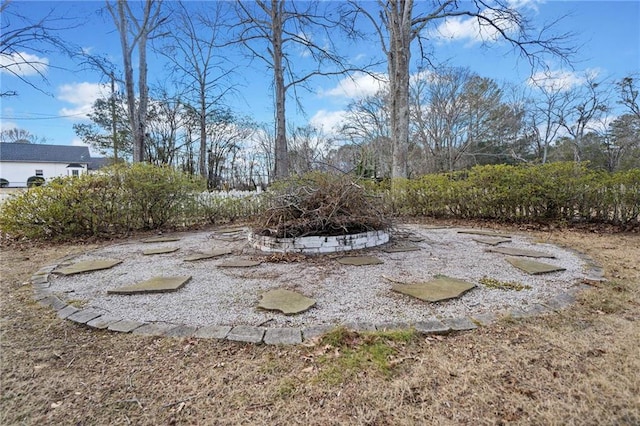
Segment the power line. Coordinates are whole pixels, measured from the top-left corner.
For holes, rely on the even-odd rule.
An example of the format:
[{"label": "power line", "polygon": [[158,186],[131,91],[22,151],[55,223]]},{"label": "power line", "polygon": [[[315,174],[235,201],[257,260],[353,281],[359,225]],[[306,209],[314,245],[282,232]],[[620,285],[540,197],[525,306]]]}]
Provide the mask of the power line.
[{"label": "power line", "polygon": [[[46,120],[62,118],[77,117],[86,116],[86,113],[76,113],[78,114],[60,115],[53,116],[37,117],[18,117],[12,116],[10,117],[0,116],[0,120]],[[37,113],[33,113],[34,115],[38,115]],[[40,115],[46,115],[45,113]]]}]

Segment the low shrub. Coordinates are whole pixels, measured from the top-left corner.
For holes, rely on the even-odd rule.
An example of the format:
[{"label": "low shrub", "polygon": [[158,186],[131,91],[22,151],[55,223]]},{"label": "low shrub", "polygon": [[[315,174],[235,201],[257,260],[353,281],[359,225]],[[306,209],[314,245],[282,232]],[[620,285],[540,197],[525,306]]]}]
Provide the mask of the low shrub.
[{"label": "low shrub", "polygon": [[124,235],[137,230],[157,229],[168,226],[177,226],[185,223],[184,205],[194,191],[200,191],[203,187],[202,183],[170,168],[138,163],[131,166],[111,166],[99,174],[55,179],[45,185],[32,188],[9,199],[0,208],[0,230],[6,237],[19,238],[61,240],[119,235]]},{"label": "low shrub", "polygon": [[466,171],[428,175],[412,180],[400,179],[394,182],[393,191],[386,188],[379,188],[379,192],[384,194],[387,206],[392,206],[394,214],[412,216],[427,216],[441,218],[487,219],[504,221],[546,222],[551,221],[609,223],[619,225],[638,225],[640,218],[640,169],[614,173],[590,170],[585,164],[566,162],[541,165],[498,165],[478,166]]}]

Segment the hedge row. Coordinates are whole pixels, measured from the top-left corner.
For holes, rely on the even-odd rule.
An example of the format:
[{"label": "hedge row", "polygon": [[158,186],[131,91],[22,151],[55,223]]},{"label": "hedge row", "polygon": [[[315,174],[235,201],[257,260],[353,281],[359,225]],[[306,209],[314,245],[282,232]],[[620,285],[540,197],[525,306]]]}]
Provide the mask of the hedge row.
[{"label": "hedge row", "polygon": [[[205,223],[219,223],[256,218],[269,204],[269,196],[223,197],[205,192],[205,183],[172,169],[142,164],[127,167],[115,166],[100,174],[54,180],[41,187],[32,188],[4,202],[0,207],[0,231],[4,237],[46,240],[65,240],[122,235],[141,230],[162,229],[181,229]],[[393,191],[387,183],[370,186],[384,199],[392,214],[407,216],[426,216],[444,218],[488,219],[501,221],[546,222],[553,221],[609,223],[620,225],[637,225],[640,221],[640,169],[612,174],[594,171],[573,163],[554,163],[540,166],[479,166],[467,171],[425,176],[419,179],[394,181]]]},{"label": "hedge row", "polygon": [[451,218],[488,219],[504,221],[556,221],[610,223],[619,225],[638,224],[640,217],[640,169],[611,173],[590,170],[584,165],[572,163],[553,163],[544,165],[528,166],[492,165],[475,167],[469,170],[445,174],[429,175],[413,180],[399,180],[394,182],[393,191],[388,189],[384,192],[395,213],[402,215]]}]

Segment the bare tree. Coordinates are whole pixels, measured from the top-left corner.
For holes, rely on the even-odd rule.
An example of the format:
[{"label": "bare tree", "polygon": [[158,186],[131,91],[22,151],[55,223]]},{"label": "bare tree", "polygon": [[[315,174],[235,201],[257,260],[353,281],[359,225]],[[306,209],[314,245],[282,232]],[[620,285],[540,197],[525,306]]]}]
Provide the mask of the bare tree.
[{"label": "bare tree", "polygon": [[225,2],[218,2],[211,6],[211,12],[188,10],[183,2],[177,2],[173,15],[177,17],[171,33],[167,37],[168,43],[160,48],[160,52],[171,61],[174,73],[179,74],[179,82],[185,89],[185,95],[195,107],[194,111],[196,116],[199,129],[199,147],[198,168],[199,174],[209,181],[207,163],[207,126],[208,116],[216,113],[216,109],[220,107],[221,100],[233,88],[225,79],[231,72],[230,67],[221,66],[226,60],[224,55],[218,51],[226,44],[223,24],[228,18],[225,14],[228,10]]},{"label": "bare tree", "polygon": [[476,20],[480,29],[489,30],[493,39],[500,38],[508,42],[534,65],[538,64],[543,54],[551,53],[565,60],[572,51],[561,46],[567,35],[553,36],[545,36],[549,27],[544,27],[538,35],[532,34],[524,17],[505,0],[477,0],[466,2],[451,0],[440,0],[428,2],[415,2],[411,0],[377,0],[379,18],[364,4],[351,0],[350,3],[356,15],[364,16],[374,27],[387,60],[391,101],[391,131],[393,147],[393,177],[406,177],[408,170],[407,166],[409,141],[409,95],[411,47],[417,41],[422,53],[422,58],[429,60],[424,48],[428,40],[424,30],[428,25],[443,19],[455,17],[468,17]]},{"label": "bare tree", "polygon": [[[149,39],[154,37],[154,33],[166,20],[161,14],[161,8],[162,0],[145,0],[141,19],[138,18],[126,0],[116,0],[115,3],[107,0],[106,7],[112,17],[120,38],[123,60],[125,85],[129,119],[133,133],[133,162],[140,162],[144,160],[147,111],[149,99],[147,80],[147,43]],[[134,90],[133,53],[137,49],[138,55],[138,94],[137,98]]]},{"label": "bare tree", "polygon": [[13,143],[27,143],[31,144],[44,143],[46,142],[46,138],[42,138],[32,134],[28,130],[16,128],[12,128],[10,129],[6,129],[0,132],[0,142]]},{"label": "bare tree", "polygon": [[[57,35],[58,31],[74,28],[78,25],[71,24],[69,19],[54,16],[53,10],[43,17],[34,21],[15,11],[10,0],[2,0],[0,7],[1,22],[0,27],[0,73],[6,73],[15,77],[34,89],[43,92],[42,88],[28,77],[34,75],[41,81],[47,82],[47,69],[52,66],[44,56],[54,50],[59,52],[61,51],[71,55],[75,49]],[[19,94],[14,90],[6,90],[3,84],[3,88],[0,92],[0,97],[13,96]]]},{"label": "bare tree", "polygon": [[[305,84],[313,77],[343,74],[351,70],[345,65],[346,61],[337,54],[332,42],[334,38],[330,31],[339,26],[339,20],[332,20],[329,11],[330,3],[316,2],[304,2],[280,0],[257,0],[253,2],[237,1],[240,33],[238,39],[249,51],[253,57],[262,60],[273,72],[273,78],[275,113],[275,178],[279,179],[289,175],[289,162],[286,129],[286,97],[289,90]],[[296,56],[305,55],[314,60],[315,67],[303,70],[296,63]],[[321,43],[316,42],[314,35],[318,32],[322,32]]]},{"label": "bare tree", "polygon": [[588,131],[593,129],[595,122],[599,120],[603,114],[608,111],[608,100],[606,95],[602,88],[601,82],[596,81],[594,76],[587,73],[584,84],[565,93],[570,106],[564,111],[564,115],[561,118],[561,125],[573,139],[574,153],[574,162],[580,162],[581,158],[580,152],[583,138]]},{"label": "bare tree", "polygon": [[619,103],[625,106],[629,109],[630,113],[635,115],[636,117],[640,118],[640,96],[639,98],[640,89],[637,87],[638,83],[638,76],[628,75],[630,76],[625,77],[617,84],[620,97]]}]

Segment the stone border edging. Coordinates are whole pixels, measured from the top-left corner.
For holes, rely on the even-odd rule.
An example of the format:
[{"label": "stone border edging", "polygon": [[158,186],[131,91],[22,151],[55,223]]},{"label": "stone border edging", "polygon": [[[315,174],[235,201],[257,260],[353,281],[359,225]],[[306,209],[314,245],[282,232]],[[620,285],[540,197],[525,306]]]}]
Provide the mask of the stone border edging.
[{"label": "stone border edging", "polygon": [[[171,337],[192,337],[210,339],[218,339],[259,344],[282,345],[300,344],[321,335],[339,326],[325,325],[310,326],[305,328],[291,327],[270,328],[245,325],[228,326],[222,325],[212,325],[200,327],[159,322],[139,322],[111,316],[94,308],[79,309],[69,304],[50,291],[49,275],[69,258],[59,259],[57,263],[40,268],[30,279],[34,292],[33,298],[42,305],[54,308],[58,317],[92,328],[148,336]],[[346,323],[341,325],[356,331],[386,331],[413,328],[420,334],[429,335],[439,335],[470,330],[489,325],[499,319],[496,314],[488,313],[478,315],[440,319],[435,318],[413,323],[396,322],[376,324],[366,323]],[[591,286],[579,283],[569,290],[561,292],[545,304],[535,303],[525,309],[515,308],[503,314],[517,319],[532,317],[559,311],[576,302],[576,293]],[[589,281],[606,281],[603,269],[594,260],[582,253],[572,249],[584,262]]]}]

